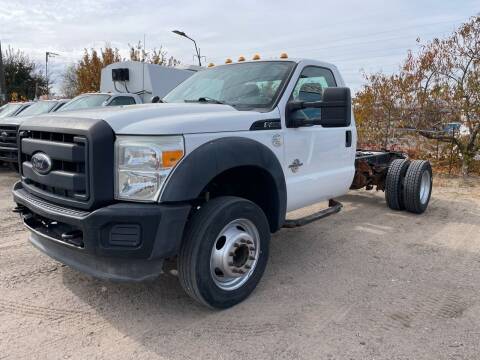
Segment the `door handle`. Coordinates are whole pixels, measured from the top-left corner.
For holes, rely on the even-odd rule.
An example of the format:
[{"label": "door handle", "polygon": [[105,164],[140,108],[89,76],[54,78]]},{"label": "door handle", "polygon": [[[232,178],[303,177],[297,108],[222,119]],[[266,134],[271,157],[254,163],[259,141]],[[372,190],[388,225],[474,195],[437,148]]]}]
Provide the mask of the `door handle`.
[{"label": "door handle", "polygon": [[347,130],[346,133],[345,142],[345,146],[347,147],[351,147],[352,143],[352,134],[351,130]]}]

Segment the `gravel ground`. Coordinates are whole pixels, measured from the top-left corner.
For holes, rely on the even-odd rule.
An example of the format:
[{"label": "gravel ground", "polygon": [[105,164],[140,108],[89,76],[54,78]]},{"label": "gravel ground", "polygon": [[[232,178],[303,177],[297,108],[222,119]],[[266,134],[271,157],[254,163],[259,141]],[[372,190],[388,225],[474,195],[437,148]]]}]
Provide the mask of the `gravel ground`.
[{"label": "gravel ground", "polygon": [[151,284],[118,284],[94,280],[48,258],[27,243],[27,234],[16,215],[10,211],[13,205],[9,191],[16,178],[13,173],[2,170],[0,174],[0,211],[2,216],[0,246],[0,359],[245,359],[480,359],[480,181],[474,179],[469,186],[450,180],[437,181],[428,211],[421,216],[387,210],[382,193],[368,192],[352,192],[340,199],[346,206],[341,213],[296,230],[285,229],[272,237],[270,264],[259,287],[247,301],[227,311],[212,311],[198,305],[184,294],[175,276],[167,274]]}]

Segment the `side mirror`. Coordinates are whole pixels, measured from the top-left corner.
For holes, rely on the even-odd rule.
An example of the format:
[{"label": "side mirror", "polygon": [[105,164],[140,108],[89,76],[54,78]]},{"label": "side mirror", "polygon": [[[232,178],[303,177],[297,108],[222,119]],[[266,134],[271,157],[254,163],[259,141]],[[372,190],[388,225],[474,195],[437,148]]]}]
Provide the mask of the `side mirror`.
[{"label": "side mirror", "polygon": [[[288,103],[286,109],[287,127],[295,127],[317,125],[321,125],[325,127],[345,127],[350,125],[351,121],[351,94],[349,88],[332,87],[332,88],[324,88],[322,101],[309,102],[297,101]],[[317,109],[321,109],[321,114],[319,118],[309,118],[306,116],[300,116],[296,115],[297,112],[306,109]]]},{"label": "side mirror", "polygon": [[151,100],[151,103],[156,103],[160,102],[160,97],[158,96],[153,96]]}]

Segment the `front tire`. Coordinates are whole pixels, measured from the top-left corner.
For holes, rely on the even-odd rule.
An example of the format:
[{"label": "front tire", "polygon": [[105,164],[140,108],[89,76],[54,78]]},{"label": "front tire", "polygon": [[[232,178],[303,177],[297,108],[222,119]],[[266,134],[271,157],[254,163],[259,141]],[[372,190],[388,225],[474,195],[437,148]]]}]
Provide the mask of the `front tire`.
[{"label": "front tire", "polygon": [[262,209],[252,202],[238,197],[225,196],[213,199],[202,206],[192,217],[189,221],[178,258],[178,272],[181,285],[192,298],[212,308],[228,308],[239,303],[248,297],[256,287],[264,272],[268,260],[270,233],[268,221]]}]

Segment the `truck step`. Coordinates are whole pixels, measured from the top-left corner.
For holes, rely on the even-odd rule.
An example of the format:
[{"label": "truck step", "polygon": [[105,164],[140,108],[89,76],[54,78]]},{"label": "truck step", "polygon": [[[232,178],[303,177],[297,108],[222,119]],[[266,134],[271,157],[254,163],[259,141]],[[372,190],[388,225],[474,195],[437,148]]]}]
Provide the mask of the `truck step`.
[{"label": "truck step", "polygon": [[339,212],[343,206],[340,202],[330,198],[328,208],[323,209],[315,213],[309,215],[302,218],[286,220],[282,227],[287,228],[293,228],[303,226],[307,224],[311,223],[315,221],[329,216]]}]

